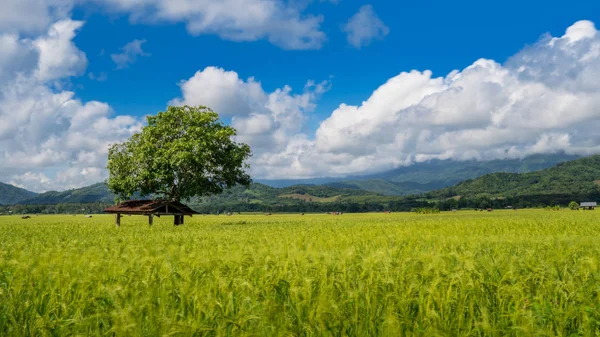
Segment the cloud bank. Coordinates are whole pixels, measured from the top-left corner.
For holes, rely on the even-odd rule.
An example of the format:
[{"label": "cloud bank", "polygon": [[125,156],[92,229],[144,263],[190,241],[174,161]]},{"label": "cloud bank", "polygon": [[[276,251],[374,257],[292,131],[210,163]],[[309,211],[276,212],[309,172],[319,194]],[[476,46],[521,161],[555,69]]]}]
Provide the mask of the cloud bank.
[{"label": "cloud bank", "polygon": [[[234,71],[209,66],[180,83],[181,95],[172,100],[172,104],[208,105],[229,119],[239,132],[239,140],[249,143],[253,148],[252,175],[262,178],[298,178],[375,172],[436,158],[453,160],[515,158],[531,154],[561,151],[582,154],[600,153],[600,137],[596,131],[600,124],[600,36],[592,21],[580,21],[570,26],[561,37],[547,36],[517,53],[504,63],[481,58],[463,70],[456,70],[437,78],[429,70],[402,72],[375,89],[368,99],[358,106],[342,104],[321,121],[315,133],[308,134],[302,131],[309,116],[317,106],[319,97],[324,96],[332,83],[307,81],[305,87],[295,91],[284,84],[272,91],[265,90],[258,78],[243,79]],[[86,55],[72,42],[83,22],[66,19],[56,22],[35,38],[26,38],[17,32],[8,31],[0,34],[0,180],[37,191],[77,187],[100,181],[106,177],[105,165],[108,145],[125,139],[141,128],[140,118],[115,114],[107,103],[94,101],[82,102],[69,89],[69,78],[84,74],[87,63]]]},{"label": "cloud bank", "polygon": [[142,126],[137,119],[129,116],[114,116],[108,104],[94,101],[84,103],[76,99],[74,92],[60,89],[68,85],[68,77],[83,75],[87,64],[86,55],[71,42],[84,23],[67,19],[54,23],[46,33],[33,40],[22,38],[13,34],[0,34],[0,180],[36,191],[76,187],[103,180],[106,175],[105,167],[108,145],[127,138]]},{"label": "cloud bank", "polygon": [[157,22],[184,22],[189,33],[194,35],[209,34],[219,35],[222,39],[236,41],[254,41],[264,39],[275,45],[285,49],[319,49],[326,40],[325,33],[321,31],[322,15],[303,14],[302,8],[295,7],[293,2],[278,0],[180,0],[176,1],[168,0],[92,0],[109,10],[128,14],[132,22],[152,23]]},{"label": "cloud bank", "polygon": [[225,40],[236,41],[255,41],[264,39],[277,46],[288,50],[319,49],[328,40],[321,28],[324,16],[305,13],[306,6],[311,0],[294,1],[280,0],[111,0],[1,0],[0,5],[0,32],[38,34],[43,32],[56,21],[70,18],[72,9],[77,6],[95,5],[104,11],[127,15],[132,23],[154,24],[159,23],[184,23],[189,33],[193,35],[201,35],[205,34],[216,35]]},{"label": "cloud bank", "polygon": [[[595,130],[600,126],[600,43],[600,35],[591,21],[580,21],[569,27],[564,35],[559,37],[546,37],[517,53],[503,64],[487,59],[479,59],[463,70],[455,70],[443,77],[434,77],[430,71],[414,71],[400,73],[375,90],[369,98],[359,106],[342,104],[327,118],[321,122],[314,136],[302,134],[289,135],[270,151],[262,151],[253,158],[254,174],[264,178],[299,178],[321,176],[340,176],[348,174],[380,171],[431,159],[480,160],[523,157],[530,154],[563,151],[580,154],[600,153],[600,137]],[[260,138],[241,133],[251,145]]]}]

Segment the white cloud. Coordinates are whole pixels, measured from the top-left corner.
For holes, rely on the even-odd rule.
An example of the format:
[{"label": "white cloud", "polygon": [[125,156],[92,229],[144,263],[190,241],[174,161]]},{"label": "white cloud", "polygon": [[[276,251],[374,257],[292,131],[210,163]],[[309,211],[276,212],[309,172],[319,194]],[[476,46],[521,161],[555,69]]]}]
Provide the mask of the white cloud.
[{"label": "white cloud", "polygon": [[389,29],[376,14],[372,6],[373,5],[363,5],[356,14],[352,16],[344,27],[344,32],[347,32],[347,42],[356,48],[368,45],[374,39],[382,39],[389,34]]},{"label": "white cloud", "polygon": [[121,47],[122,52],[117,54],[111,54],[111,59],[116,63],[118,69],[126,68],[130,65],[134,64],[137,60],[137,56],[141,56],[146,57],[151,55],[142,49],[142,45],[147,42],[144,40],[140,40],[136,39],[126,44],[122,49]]},{"label": "white cloud", "polygon": [[239,41],[254,41],[262,39],[266,39],[273,44],[286,49],[311,49],[320,48],[326,39],[325,34],[319,29],[324,17],[317,15],[305,15],[296,7],[282,0],[176,0],[93,0],[104,5],[108,10],[129,13],[132,22],[185,22],[188,32],[194,35],[207,34],[214,34],[226,40]]},{"label": "white cloud", "polygon": [[87,60],[85,54],[76,47],[72,40],[75,37],[77,30],[83,26],[83,22],[79,21],[65,20],[57,22],[50,27],[47,36],[43,36],[35,40],[33,43],[39,50],[39,62],[37,72],[37,77],[42,81],[56,80],[61,78],[80,75],[85,69],[87,65]]},{"label": "white cloud", "polygon": [[[308,82],[301,92],[295,93],[288,85],[268,92],[255,78],[243,79],[235,72],[213,67],[206,68],[180,84],[182,95],[171,103],[211,106],[239,130],[238,140],[249,143],[253,149],[252,174],[262,178],[292,178],[341,175],[379,171],[435,158],[456,160],[510,158],[561,150],[582,154],[600,153],[600,81],[600,37],[591,21],[574,23],[562,37],[546,37],[519,52],[503,64],[482,58],[461,71],[456,70],[443,77],[434,77],[430,70],[402,72],[377,88],[367,100],[357,106],[342,104],[321,122],[314,135],[303,132],[307,120],[316,107],[316,101],[329,87],[329,83]],[[86,57],[71,41],[82,23],[66,20],[53,25],[44,36],[29,40],[12,33],[0,34],[0,176],[1,180],[36,190],[70,188],[96,182],[106,176],[105,164],[108,145],[126,138],[141,127],[139,119],[128,116],[115,116],[107,104],[95,101],[83,102],[76,99],[73,92],[56,89],[54,83],[84,73]]]},{"label": "white cloud", "polygon": [[53,23],[57,20],[67,18],[73,6],[74,0],[2,0],[0,3],[0,32],[15,34],[23,33],[34,34],[43,32]]},{"label": "white cloud", "polygon": [[268,152],[254,159],[254,169],[261,177],[280,178],[327,176],[378,171],[436,158],[461,160],[476,159],[516,158],[535,153],[546,153],[560,151],[583,154],[600,153],[600,137],[596,134],[600,123],[600,72],[600,36],[590,21],[576,22],[562,37],[544,39],[518,53],[503,65],[492,60],[480,59],[461,71],[454,71],[444,77],[435,78],[430,71],[403,72],[376,89],[368,100],[357,106],[342,104],[327,118],[321,122],[314,138],[304,135],[289,138],[284,150]]},{"label": "white cloud", "polygon": [[326,40],[326,35],[321,31],[322,15],[313,15],[304,13],[307,6],[298,3],[309,4],[310,0],[295,1],[281,0],[161,0],[1,0],[0,5],[0,32],[17,34],[21,33],[38,34],[43,32],[56,21],[69,18],[74,6],[83,7],[93,2],[108,11],[128,14],[133,23],[185,23],[189,33],[194,35],[213,34],[227,40],[236,41],[253,41],[265,39],[275,45],[285,49],[319,49]]},{"label": "white cloud", "polygon": [[0,44],[12,47],[4,49],[0,56],[0,180],[38,191],[76,187],[96,182],[107,174],[104,169],[109,144],[126,138],[141,127],[137,119],[127,116],[112,117],[112,111],[107,104],[93,101],[84,103],[76,99],[73,92],[55,89],[58,82],[83,73],[87,63],[84,53],[77,49],[72,40],[83,23],[64,19],[52,25],[46,34],[32,40],[8,34],[0,34]]},{"label": "white cloud", "polygon": [[202,105],[207,106],[219,113],[221,117],[230,117],[232,125],[238,130],[238,140],[248,143],[252,148],[255,155],[261,155],[267,152],[282,150],[292,136],[298,133],[303,125],[306,113],[313,111],[316,99],[328,89],[328,82],[316,83],[309,81],[306,85],[302,94],[294,94],[288,85],[268,93],[263,90],[261,83],[250,77],[245,81],[239,78],[238,73],[214,67],[208,67],[198,72],[190,79],[180,84],[183,97],[172,100],[169,104],[176,105]]}]

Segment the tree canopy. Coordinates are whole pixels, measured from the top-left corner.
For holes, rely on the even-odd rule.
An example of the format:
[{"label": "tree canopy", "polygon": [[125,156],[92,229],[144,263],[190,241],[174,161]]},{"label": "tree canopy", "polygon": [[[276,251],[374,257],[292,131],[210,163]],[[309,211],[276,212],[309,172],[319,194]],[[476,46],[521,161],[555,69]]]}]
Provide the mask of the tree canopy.
[{"label": "tree canopy", "polygon": [[154,198],[178,201],[196,196],[203,196],[221,193],[225,189],[238,185],[249,185],[252,179],[245,171],[249,168],[247,161],[251,155],[250,146],[235,142],[236,130],[222,123],[217,113],[206,107],[192,107],[188,106],[178,107],[169,106],[165,112],[160,112],[155,116],[147,116],[147,126],[124,143],[112,145],[109,150],[108,161],[109,177],[107,181],[109,188],[121,200],[129,199],[136,193]]}]

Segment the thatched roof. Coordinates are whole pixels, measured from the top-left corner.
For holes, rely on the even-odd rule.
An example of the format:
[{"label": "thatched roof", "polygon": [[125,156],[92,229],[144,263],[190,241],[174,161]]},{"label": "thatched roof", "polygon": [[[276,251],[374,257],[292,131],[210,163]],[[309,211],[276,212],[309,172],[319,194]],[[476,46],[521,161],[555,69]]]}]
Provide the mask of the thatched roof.
[{"label": "thatched roof", "polygon": [[152,214],[157,215],[188,215],[199,214],[187,206],[179,202],[160,200],[131,200],[106,208],[103,212],[110,213],[132,214],[139,215],[148,215]]}]

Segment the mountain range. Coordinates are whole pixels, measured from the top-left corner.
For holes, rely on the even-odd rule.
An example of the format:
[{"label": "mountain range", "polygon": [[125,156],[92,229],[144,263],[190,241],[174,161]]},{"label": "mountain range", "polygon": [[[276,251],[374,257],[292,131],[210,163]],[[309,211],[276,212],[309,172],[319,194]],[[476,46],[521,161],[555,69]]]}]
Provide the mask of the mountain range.
[{"label": "mountain range", "polygon": [[[535,176],[536,172],[580,157],[559,153],[547,155],[536,155],[520,159],[484,161],[464,161],[434,160],[382,173],[358,177],[336,178],[324,178],[304,180],[258,180],[247,189],[236,187],[220,195],[204,198],[196,198],[189,203],[197,205],[232,205],[242,203],[246,205],[287,205],[302,202],[325,203],[356,202],[380,202],[394,200],[400,196],[415,195],[438,190],[440,194],[431,193],[430,197],[435,197],[453,192],[465,194],[493,194],[497,191],[505,191],[487,181],[496,180],[502,182],[505,176],[516,181],[522,172],[526,177]],[[5,184],[0,184],[0,204],[44,205],[70,203],[113,202],[114,196],[103,182],[89,186],[60,192],[52,191],[38,194]],[[475,179],[482,176],[484,181]],[[490,190],[480,190],[487,187]]]},{"label": "mountain range", "polygon": [[562,153],[554,154],[538,154],[529,156],[522,159],[511,159],[484,161],[468,160],[469,161],[433,160],[415,164],[376,174],[341,178],[325,178],[290,180],[270,180],[258,179],[257,182],[274,187],[286,187],[301,184],[328,185],[332,187],[360,189],[385,195],[407,195],[418,194],[451,186],[465,180],[479,177],[491,173],[501,172],[516,173],[523,173],[535,171],[551,167],[559,163],[577,159],[581,157]]},{"label": "mountain range", "polygon": [[11,185],[2,183],[0,181],[0,204],[15,204],[36,197],[36,193]]}]

